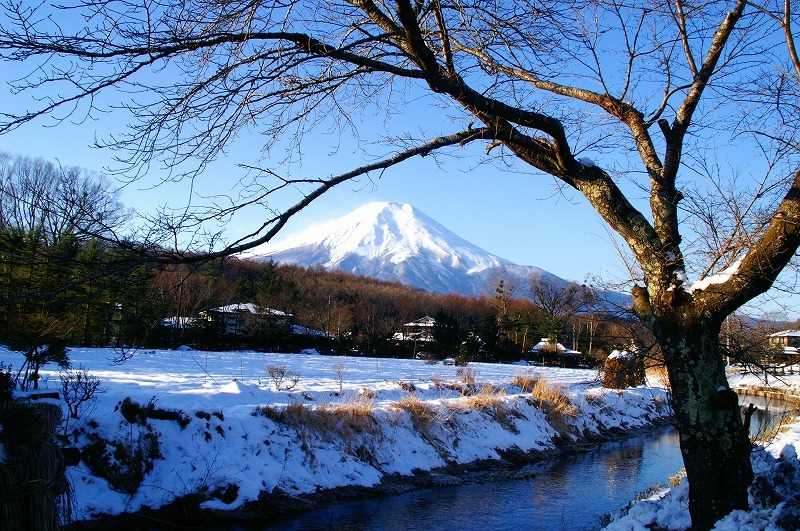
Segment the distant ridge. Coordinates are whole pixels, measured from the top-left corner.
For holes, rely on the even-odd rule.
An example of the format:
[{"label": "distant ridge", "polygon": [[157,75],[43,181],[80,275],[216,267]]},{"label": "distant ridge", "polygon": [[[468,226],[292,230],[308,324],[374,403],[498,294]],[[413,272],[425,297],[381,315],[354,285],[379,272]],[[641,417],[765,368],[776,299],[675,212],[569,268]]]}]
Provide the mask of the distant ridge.
[{"label": "distant ridge", "polygon": [[255,250],[253,258],[309,267],[320,266],[327,270],[337,270],[390,281],[395,281],[431,292],[444,294],[453,293],[468,296],[493,295],[498,280],[502,278],[524,289],[530,276],[565,285],[570,283],[538,267],[518,265],[494,255],[463,239],[411,205],[389,202],[372,202],[334,221],[326,224],[324,230],[298,234],[279,244],[270,244]]}]

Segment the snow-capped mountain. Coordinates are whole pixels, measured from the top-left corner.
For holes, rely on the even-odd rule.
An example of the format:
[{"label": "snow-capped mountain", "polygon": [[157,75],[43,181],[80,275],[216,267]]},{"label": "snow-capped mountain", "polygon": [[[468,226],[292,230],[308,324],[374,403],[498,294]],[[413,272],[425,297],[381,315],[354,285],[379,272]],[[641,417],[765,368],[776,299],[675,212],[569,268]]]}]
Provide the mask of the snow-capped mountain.
[{"label": "snow-capped mountain", "polygon": [[339,270],[389,281],[395,281],[436,293],[456,293],[466,295],[493,295],[498,280],[503,278],[521,288],[527,285],[529,276],[566,284],[565,280],[537,267],[517,265],[485,251],[458,236],[411,205],[386,202],[372,202],[326,225],[324,231],[309,232],[297,235],[280,244],[274,244],[258,249],[255,254],[256,259],[307,266],[321,266],[328,270]]}]

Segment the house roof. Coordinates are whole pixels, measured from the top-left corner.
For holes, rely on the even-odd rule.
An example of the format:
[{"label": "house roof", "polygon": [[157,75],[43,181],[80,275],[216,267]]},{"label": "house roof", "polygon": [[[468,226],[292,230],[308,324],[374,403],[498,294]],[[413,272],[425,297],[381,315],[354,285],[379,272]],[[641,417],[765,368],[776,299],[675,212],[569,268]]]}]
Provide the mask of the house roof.
[{"label": "house roof", "polygon": [[785,331],[780,331],[772,334],[771,333],[769,337],[800,337],[800,330],[783,330]]},{"label": "house roof", "polygon": [[437,321],[432,317],[426,316],[424,317],[406,324],[403,326],[410,327],[434,327]]},{"label": "house roof", "polygon": [[[542,338],[538,343],[531,348],[529,352],[536,352],[540,350],[546,346],[550,346],[551,344],[548,338]],[[566,354],[580,354],[580,352],[566,348],[562,343],[556,343],[556,347],[559,353]]]},{"label": "house roof", "polygon": [[277,310],[269,308],[263,308],[253,303],[236,303],[210,309],[206,311],[225,314],[233,314],[248,313],[256,315],[260,315],[267,314],[275,316],[289,316],[290,314]]}]

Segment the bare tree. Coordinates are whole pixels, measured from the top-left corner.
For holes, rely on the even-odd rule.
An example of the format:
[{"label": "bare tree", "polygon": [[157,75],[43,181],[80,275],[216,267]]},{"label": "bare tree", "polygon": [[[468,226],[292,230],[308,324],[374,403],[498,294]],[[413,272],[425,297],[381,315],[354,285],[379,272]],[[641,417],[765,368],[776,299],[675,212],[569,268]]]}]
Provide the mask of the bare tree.
[{"label": "bare tree", "polygon": [[[770,289],[800,245],[800,145],[796,126],[800,100],[800,65],[794,44],[792,3],[712,0],[696,4],[680,0],[634,4],[601,1],[544,2],[477,0],[456,3],[358,0],[347,2],[282,2],[178,0],[143,4],[132,0],[75,0],[68,23],[52,16],[55,6],[7,1],[0,29],[1,58],[26,64],[31,72],[14,87],[41,96],[39,105],[22,113],[4,113],[0,133],[47,115],[59,118],[84,101],[92,114],[98,93],[116,91],[133,125],[108,141],[134,178],[159,161],[179,173],[191,163],[190,176],[201,171],[239,135],[256,129],[263,136],[271,167],[250,166],[240,197],[160,219],[153,237],[197,229],[204,220],[219,219],[299,189],[305,194],[294,205],[274,210],[258,231],[200,258],[227,255],[269,241],[290,217],[335,185],[394,166],[408,159],[485,142],[487,154],[519,171],[531,170],[533,180],[551,175],[562,188],[580,193],[627,246],[639,269],[632,287],[634,311],[660,344],[669,373],[677,425],[690,486],[690,511],[695,529],[706,529],[731,510],[747,506],[747,485],[751,482],[750,445],[741,420],[735,393],[728,387],[718,341],[722,323],[728,314]],[[387,125],[411,100],[446,108],[447,121],[402,125],[386,134],[386,152],[356,168],[329,177],[283,176],[275,169],[287,150],[269,150],[285,137],[292,138],[288,157],[299,155],[306,134],[318,125],[332,125],[340,135],[357,137],[360,121],[384,110]],[[703,193],[725,199],[730,191],[736,199],[733,224],[720,221],[702,200]],[[649,214],[639,209],[636,194],[625,196],[620,179],[629,178],[649,199]],[[175,247],[141,244],[139,248],[167,258],[175,254]],[[703,285],[689,284],[687,274],[708,277]],[[699,227],[716,230],[710,243]],[[457,131],[442,132],[446,123],[460,124]]]},{"label": "bare tree", "polygon": [[93,237],[106,236],[115,231],[127,220],[128,216],[118,199],[118,193],[112,189],[108,179],[78,167],[58,167],[43,159],[14,156],[0,152],[0,225],[26,231],[40,231],[46,245],[54,245],[67,235],[83,240]]},{"label": "bare tree", "polygon": [[333,362],[332,367],[335,376],[340,388],[340,393],[344,392],[343,391],[343,381],[344,375],[346,368],[346,361],[343,359],[338,359]]},{"label": "bare tree", "polygon": [[558,332],[562,333],[570,319],[579,312],[590,308],[593,299],[591,291],[587,287],[574,284],[560,284],[548,279],[541,279],[533,276],[528,279],[530,297],[543,312],[550,324],[558,327]]}]

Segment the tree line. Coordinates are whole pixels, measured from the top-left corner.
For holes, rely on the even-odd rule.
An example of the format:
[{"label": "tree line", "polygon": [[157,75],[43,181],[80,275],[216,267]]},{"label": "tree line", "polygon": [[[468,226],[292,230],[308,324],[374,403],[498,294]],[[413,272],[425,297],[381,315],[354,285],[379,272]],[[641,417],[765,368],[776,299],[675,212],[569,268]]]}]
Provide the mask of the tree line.
[{"label": "tree line", "polygon": [[[499,278],[494,292],[481,297],[433,294],[396,283],[314,268],[230,258],[194,263],[153,264],[131,250],[136,245],[118,246],[108,234],[119,231],[129,221],[124,207],[106,179],[82,168],[57,166],[45,160],[0,153],[0,339],[35,358],[44,344],[53,350],[46,357],[57,358],[58,345],[173,347],[187,343],[200,348],[250,348],[296,350],[312,346],[332,351],[384,356],[408,356],[418,349],[390,339],[407,323],[426,315],[435,317],[434,340],[420,349],[435,357],[458,356],[465,360],[512,361],[525,357],[527,351],[544,336],[587,353],[581,362],[586,364],[630,335],[622,322],[579,311],[588,307],[591,292],[580,286],[561,287],[532,278],[527,286],[514,286]],[[291,314],[296,324],[322,334],[301,336],[281,328],[248,337],[226,337],[217,330],[193,319],[207,309],[245,301]],[[196,326],[174,326],[178,323],[194,322]]]}]

